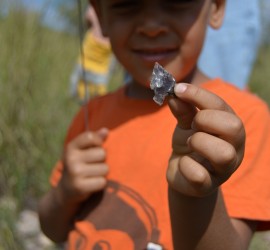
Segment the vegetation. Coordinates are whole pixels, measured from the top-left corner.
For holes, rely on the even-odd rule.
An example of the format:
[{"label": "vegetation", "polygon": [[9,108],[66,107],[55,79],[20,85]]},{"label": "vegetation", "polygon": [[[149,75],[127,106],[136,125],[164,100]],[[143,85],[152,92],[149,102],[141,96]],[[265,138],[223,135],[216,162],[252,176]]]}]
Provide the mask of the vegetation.
[{"label": "vegetation", "polygon": [[[22,249],[21,243],[15,232],[15,224],[18,214],[23,208],[28,207],[35,209],[36,201],[49,186],[48,179],[52,166],[61,154],[61,145],[68,125],[78,106],[69,96],[68,91],[70,74],[78,53],[78,38],[65,33],[55,32],[43,27],[40,23],[40,16],[35,13],[30,13],[23,10],[10,11],[6,18],[0,19],[0,97],[0,207],[0,249]],[[267,68],[269,64],[270,50],[269,46],[265,46],[261,49],[259,58],[254,70],[251,80],[250,88],[269,103],[270,99],[270,72]],[[262,250],[267,248],[260,236],[255,238],[251,249],[258,249]],[[112,79],[111,88],[115,87]]]},{"label": "vegetation", "polygon": [[[262,98],[270,105],[270,76],[269,65],[270,47],[270,43],[266,43],[268,44],[263,44],[260,49],[256,64],[255,65],[250,81],[249,86],[251,91],[257,94]],[[270,28],[269,26],[269,30],[270,32]]]},{"label": "vegetation", "polygon": [[48,188],[48,178],[51,167],[59,156],[64,133],[78,105],[71,101],[68,95],[68,85],[70,73],[78,52],[77,39],[66,34],[56,33],[41,27],[39,15],[19,10],[10,13],[8,17],[0,22],[0,55],[0,97],[0,153],[0,163],[1,167],[0,182],[0,245],[5,249],[15,249],[14,221],[21,208],[27,205],[35,206],[35,199]]}]

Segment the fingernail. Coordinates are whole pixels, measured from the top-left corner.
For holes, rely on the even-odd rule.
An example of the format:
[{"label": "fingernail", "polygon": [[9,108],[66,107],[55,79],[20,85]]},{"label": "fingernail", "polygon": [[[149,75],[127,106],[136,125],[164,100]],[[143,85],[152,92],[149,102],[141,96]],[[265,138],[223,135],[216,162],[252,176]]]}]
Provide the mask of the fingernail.
[{"label": "fingernail", "polygon": [[104,127],[102,128],[98,131],[98,133],[104,140],[108,135],[109,131],[107,128]]},{"label": "fingernail", "polygon": [[185,92],[186,88],[187,90],[187,85],[183,83],[178,83],[180,84],[176,84],[175,87],[175,92],[181,93]]}]

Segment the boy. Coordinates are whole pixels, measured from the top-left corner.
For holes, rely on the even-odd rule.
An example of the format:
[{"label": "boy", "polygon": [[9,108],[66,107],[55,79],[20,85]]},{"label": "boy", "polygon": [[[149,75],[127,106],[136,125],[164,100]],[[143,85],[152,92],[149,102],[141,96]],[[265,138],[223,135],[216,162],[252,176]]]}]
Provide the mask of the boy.
[{"label": "boy", "polygon": [[[219,79],[212,80],[198,71],[196,64],[202,46],[207,25],[217,29],[222,23],[225,0],[92,0],[91,2],[96,9],[104,35],[109,36],[114,54],[132,76],[130,84],[109,95],[97,98],[88,104],[88,123],[91,131],[85,131],[85,110],[81,110],[73,121],[66,139],[63,158],[56,166],[51,178],[52,188],[40,202],[40,218],[42,229],[46,235],[56,242],[67,242],[67,249],[208,249],[247,249],[251,238],[256,229],[269,229],[270,213],[270,185],[268,180],[270,159],[268,153],[270,143],[269,126],[269,112],[266,105],[256,97],[235,88]],[[176,97],[170,97],[167,103],[160,107],[152,101],[153,93],[149,87],[150,79],[155,61],[160,64],[173,75],[177,83],[174,89]]]}]

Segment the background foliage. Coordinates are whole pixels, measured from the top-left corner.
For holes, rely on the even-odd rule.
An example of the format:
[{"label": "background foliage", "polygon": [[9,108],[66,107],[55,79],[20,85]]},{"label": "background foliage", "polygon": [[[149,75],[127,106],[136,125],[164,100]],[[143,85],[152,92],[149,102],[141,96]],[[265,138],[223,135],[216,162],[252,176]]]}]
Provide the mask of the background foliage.
[{"label": "background foliage", "polygon": [[67,34],[54,32],[40,25],[40,16],[35,13],[30,13],[23,10],[10,11],[8,16],[0,21],[0,106],[0,217],[0,245],[7,249],[22,249],[15,246],[14,222],[18,213],[25,205],[35,207],[35,199],[48,188],[48,174],[53,163],[61,153],[60,148],[66,128],[77,106],[68,97],[68,87],[69,76],[77,54],[77,38]]}]

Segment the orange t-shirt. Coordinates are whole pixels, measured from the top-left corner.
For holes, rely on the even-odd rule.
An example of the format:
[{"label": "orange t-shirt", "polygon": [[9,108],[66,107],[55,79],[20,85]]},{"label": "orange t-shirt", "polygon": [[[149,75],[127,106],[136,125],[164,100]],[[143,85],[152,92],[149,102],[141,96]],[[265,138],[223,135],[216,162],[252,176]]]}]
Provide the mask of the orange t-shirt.
[{"label": "orange t-shirt", "polygon": [[[176,121],[166,104],[160,107],[151,100],[142,100],[132,99],[125,96],[125,86],[114,93],[92,100],[89,105],[89,124],[91,131],[103,127],[109,128],[110,132],[104,146],[107,152],[107,163],[110,170],[108,176],[108,187],[102,192],[96,194],[83,204],[76,221],[74,229],[70,232],[68,242],[69,249],[101,249],[124,250],[135,249],[145,249],[150,242],[160,245],[167,249],[173,249],[168,205],[166,171],[171,151],[171,140]],[[247,135],[245,157],[240,167],[236,172],[222,187],[228,213],[232,217],[259,221],[259,230],[270,229],[270,151],[270,117],[267,105],[254,95],[240,90],[218,79],[205,82],[202,86],[222,97],[235,111],[244,122]],[[75,118],[71,126],[65,144],[84,131],[85,114],[82,109]],[[56,186],[61,174],[62,164],[60,161],[55,168],[51,177],[51,184]]]}]

